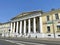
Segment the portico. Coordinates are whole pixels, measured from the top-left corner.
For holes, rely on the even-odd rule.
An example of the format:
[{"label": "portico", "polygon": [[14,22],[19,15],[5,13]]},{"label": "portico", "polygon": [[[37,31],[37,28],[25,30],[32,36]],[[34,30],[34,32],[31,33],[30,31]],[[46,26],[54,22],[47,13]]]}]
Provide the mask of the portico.
[{"label": "portico", "polygon": [[11,31],[13,34],[21,37],[21,36],[26,37],[28,37],[30,35],[32,37],[36,37],[38,33],[39,34],[42,33],[42,26],[41,28],[42,24],[42,21],[40,15],[41,17],[41,13],[36,13],[38,14],[33,14],[29,15],[29,13],[27,16],[27,14],[24,16],[18,19],[15,19],[11,21]]}]

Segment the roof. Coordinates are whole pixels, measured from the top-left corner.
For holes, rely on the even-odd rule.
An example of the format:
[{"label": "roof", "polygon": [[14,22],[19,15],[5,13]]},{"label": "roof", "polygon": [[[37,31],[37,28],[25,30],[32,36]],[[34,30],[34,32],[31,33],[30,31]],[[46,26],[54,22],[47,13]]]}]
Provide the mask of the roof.
[{"label": "roof", "polygon": [[12,18],[11,20],[22,17],[28,15],[39,13],[43,13],[43,11],[32,11],[30,12],[24,12]]},{"label": "roof", "polygon": [[41,16],[50,15],[54,14],[55,13],[60,13],[60,9],[54,9],[56,10],[52,10],[48,12],[43,13]]},{"label": "roof", "polygon": [[11,22],[6,22],[4,23],[0,23],[0,25],[5,24],[7,24]]}]

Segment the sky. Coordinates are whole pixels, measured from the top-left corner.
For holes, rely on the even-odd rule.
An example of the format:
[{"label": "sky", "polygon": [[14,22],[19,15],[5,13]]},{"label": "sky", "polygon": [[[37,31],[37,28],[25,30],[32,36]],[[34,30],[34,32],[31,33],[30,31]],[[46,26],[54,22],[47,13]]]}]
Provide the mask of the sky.
[{"label": "sky", "polygon": [[46,12],[47,11],[49,11],[53,8],[57,9],[60,8],[60,0],[0,0],[0,24],[2,22],[6,22],[10,21],[10,19],[23,12],[25,12],[37,10],[42,10]]}]

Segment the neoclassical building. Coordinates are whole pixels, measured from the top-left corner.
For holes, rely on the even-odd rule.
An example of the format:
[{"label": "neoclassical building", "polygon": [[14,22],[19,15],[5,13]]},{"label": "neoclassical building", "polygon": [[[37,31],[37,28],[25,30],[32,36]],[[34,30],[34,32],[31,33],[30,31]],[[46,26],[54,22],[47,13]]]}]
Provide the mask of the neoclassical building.
[{"label": "neoclassical building", "polygon": [[38,38],[36,37],[41,38],[43,37],[43,34],[42,31],[43,33],[42,28],[42,17],[40,16],[44,13],[41,11],[31,11],[33,12],[28,12],[22,13],[11,19],[11,33],[10,31],[11,35],[11,36],[16,37],[14,36],[19,37],[35,37]]},{"label": "neoclassical building", "polygon": [[28,12],[22,13],[11,19],[11,33],[10,31],[11,35],[11,36],[16,37],[29,37],[42,38],[60,38],[60,9],[56,9],[58,10],[52,10],[48,12],[36,11]]},{"label": "neoclassical building", "polygon": [[[6,25],[5,24],[10,24],[7,26],[8,28],[6,33],[8,32],[8,33],[10,37],[28,37],[28,38],[32,38],[33,37],[33,38],[60,38],[60,9],[55,9],[55,10],[52,10],[48,12],[42,12],[42,11],[31,11],[31,12],[24,12],[24,13],[22,13],[12,18],[11,20],[10,23],[5,23],[4,24],[0,26],[0,31],[1,31],[1,29],[3,30],[5,30],[5,31],[3,31],[4,33],[1,34],[5,34],[5,32],[6,30],[5,30]],[[3,28],[1,28],[2,26]],[[9,30],[9,29],[11,29]],[[2,35],[2,36],[4,36]],[[4,25],[5,25],[5,26]],[[7,35],[7,34],[6,35]]]}]

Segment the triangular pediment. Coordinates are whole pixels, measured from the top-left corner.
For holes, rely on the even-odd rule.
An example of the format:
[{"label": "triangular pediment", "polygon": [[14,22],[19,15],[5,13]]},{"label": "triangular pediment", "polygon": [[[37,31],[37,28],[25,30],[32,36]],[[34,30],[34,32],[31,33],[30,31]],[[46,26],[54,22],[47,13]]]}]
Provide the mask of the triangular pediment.
[{"label": "triangular pediment", "polygon": [[24,12],[18,15],[11,19],[12,20],[22,17],[28,15],[39,13],[44,13],[41,11],[33,11],[29,12]]}]

